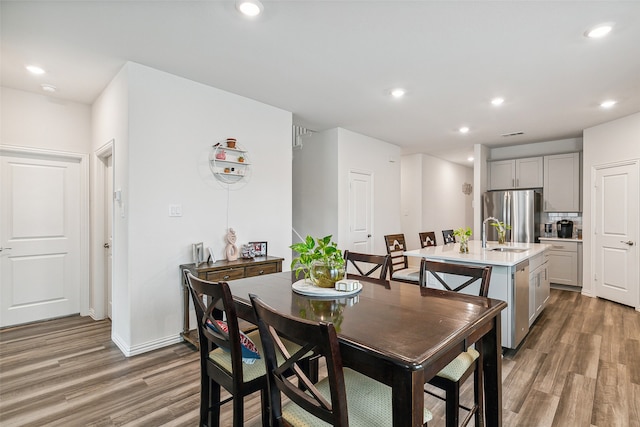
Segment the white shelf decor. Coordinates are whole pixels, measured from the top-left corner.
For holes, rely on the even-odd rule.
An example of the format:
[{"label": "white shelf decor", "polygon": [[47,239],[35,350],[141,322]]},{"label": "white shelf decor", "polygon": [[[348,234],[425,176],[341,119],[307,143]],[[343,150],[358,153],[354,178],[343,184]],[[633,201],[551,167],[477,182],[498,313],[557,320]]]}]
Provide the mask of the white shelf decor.
[{"label": "white shelf decor", "polygon": [[248,152],[236,143],[234,148],[229,148],[224,141],[213,146],[210,152],[209,161],[211,170],[215,178],[221,182],[228,184],[234,184],[247,179],[251,171],[251,164],[248,157]]}]

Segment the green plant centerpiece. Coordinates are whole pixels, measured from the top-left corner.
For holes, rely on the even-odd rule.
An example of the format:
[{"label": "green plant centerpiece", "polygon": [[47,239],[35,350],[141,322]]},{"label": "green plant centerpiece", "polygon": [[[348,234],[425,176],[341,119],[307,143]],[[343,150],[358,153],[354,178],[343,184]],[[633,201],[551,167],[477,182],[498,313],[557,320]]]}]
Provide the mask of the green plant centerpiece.
[{"label": "green plant centerpiece", "polygon": [[466,228],[460,228],[456,229],[453,233],[458,239],[460,246],[460,253],[469,253],[468,241],[472,234],[472,229],[468,227]]},{"label": "green plant centerpiece", "polygon": [[500,221],[496,221],[491,223],[491,226],[493,226],[496,228],[498,235],[498,243],[501,244],[505,244],[506,240],[506,230],[510,230],[511,226],[506,224]]},{"label": "green plant centerpiece", "polygon": [[296,277],[304,270],[305,280],[310,279],[312,283],[320,287],[327,288],[335,287],[335,283],[344,278],[345,272],[345,261],[341,252],[337,247],[336,243],[331,241],[332,235],[329,235],[322,238],[315,239],[311,236],[307,236],[304,242],[296,243],[289,247],[300,255],[293,259],[291,265],[291,270],[295,269]]}]

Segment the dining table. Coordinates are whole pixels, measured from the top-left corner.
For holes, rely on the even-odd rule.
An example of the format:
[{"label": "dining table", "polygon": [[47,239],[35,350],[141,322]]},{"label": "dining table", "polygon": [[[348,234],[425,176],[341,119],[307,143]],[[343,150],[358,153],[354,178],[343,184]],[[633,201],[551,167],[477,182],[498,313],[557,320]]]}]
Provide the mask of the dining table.
[{"label": "dining table", "polygon": [[291,288],[299,280],[292,271],[228,281],[239,317],[255,324],[256,320],[248,295],[254,294],[279,312],[296,318],[333,323],[338,334],[343,365],[392,387],[393,426],[423,426],[424,384],[456,357],[474,343],[482,346],[482,362],[478,369],[483,369],[485,402],[484,412],[487,426],[502,426],[501,311],[508,305],[503,301],[428,288],[402,282],[390,281],[385,286],[359,278],[362,289],[358,293],[343,296],[319,297],[300,294]]}]

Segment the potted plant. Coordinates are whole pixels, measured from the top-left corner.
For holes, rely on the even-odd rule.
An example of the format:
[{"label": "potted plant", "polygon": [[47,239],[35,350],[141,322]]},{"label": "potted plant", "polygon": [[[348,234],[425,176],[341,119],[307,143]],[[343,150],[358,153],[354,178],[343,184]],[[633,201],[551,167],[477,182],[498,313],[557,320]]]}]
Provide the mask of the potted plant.
[{"label": "potted plant", "polygon": [[243,156],[239,156],[237,160],[238,162],[243,163],[245,160]]},{"label": "potted plant", "polygon": [[340,250],[337,247],[336,243],[331,241],[332,235],[328,235],[323,238],[314,239],[313,237],[307,236],[304,242],[296,243],[289,247],[300,255],[293,259],[291,265],[291,269],[296,271],[296,278],[302,270],[305,274],[305,279],[310,279],[316,286],[330,288],[335,286],[335,282],[344,278],[345,270],[345,261]]},{"label": "potted plant", "polygon": [[505,244],[506,238],[506,230],[510,230],[512,226],[508,225],[507,225],[503,222],[499,221],[495,221],[490,224],[495,227],[498,233],[498,243],[501,244]]},{"label": "potted plant", "polygon": [[459,228],[454,230],[453,234],[457,237],[460,244],[460,253],[469,253],[468,245],[468,241],[472,234],[472,229],[468,227],[466,228]]}]

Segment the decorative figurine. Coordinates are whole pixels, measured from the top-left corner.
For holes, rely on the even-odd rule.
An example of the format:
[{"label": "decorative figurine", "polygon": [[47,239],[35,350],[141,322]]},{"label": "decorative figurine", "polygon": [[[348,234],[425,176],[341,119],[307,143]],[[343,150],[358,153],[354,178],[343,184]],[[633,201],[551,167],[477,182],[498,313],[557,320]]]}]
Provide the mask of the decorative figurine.
[{"label": "decorative figurine", "polygon": [[238,259],[239,255],[238,249],[235,244],[236,240],[236,235],[235,231],[231,228],[229,228],[226,238],[228,243],[225,250],[226,256],[228,261],[234,261]]},{"label": "decorative figurine", "polygon": [[222,151],[217,152],[215,156],[216,159],[219,160],[225,160],[226,158],[226,152],[224,150],[220,150]]}]

